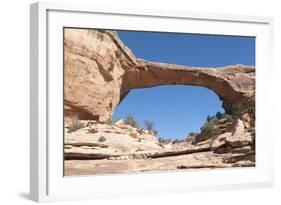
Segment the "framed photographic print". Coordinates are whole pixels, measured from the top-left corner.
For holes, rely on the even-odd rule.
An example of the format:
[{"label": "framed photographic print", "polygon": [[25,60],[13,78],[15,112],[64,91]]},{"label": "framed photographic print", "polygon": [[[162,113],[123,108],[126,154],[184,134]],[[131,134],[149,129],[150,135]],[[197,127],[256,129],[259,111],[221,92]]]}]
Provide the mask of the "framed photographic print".
[{"label": "framed photographic print", "polygon": [[32,200],[39,201],[64,200],[179,192],[272,186],[272,138],[270,124],[271,114],[265,109],[271,105],[268,93],[270,81],[272,34],[272,19],[268,17],[241,16],[173,11],[162,11],[113,8],[97,8],[93,5],[45,3],[31,4],[31,127],[30,152],[31,170],[30,195]]}]

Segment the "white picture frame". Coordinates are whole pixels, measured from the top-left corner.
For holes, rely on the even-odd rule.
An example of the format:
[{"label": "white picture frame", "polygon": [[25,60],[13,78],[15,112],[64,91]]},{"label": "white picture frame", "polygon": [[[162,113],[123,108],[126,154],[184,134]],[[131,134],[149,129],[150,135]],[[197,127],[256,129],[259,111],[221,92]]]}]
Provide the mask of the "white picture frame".
[{"label": "white picture frame", "polygon": [[[31,123],[30,132],[30,198],[36,202],[45,201],[81,199],[91,199],[107,197],[140,195],[147,194],[157,194],[194,191],[214,190],[273,186],[273,132],[270,128],[271,114],[264,109],[270,106],[270,100],[267,96],[271,85],[269,72],[272,68],[272,37],[273,19],[269,17],[248,16],[176,11],[163,11],[117,8],[98,8],[94,5],[62,3],[45,3],[32,3],[30,13],[30,114]],[[191,33],[237,35],[256,36],[256,104],[257,116],[256,120],[257,130],[256,147],[257,151],[255,168],[207,170],[157,173],[123,174],[76,177],[63,177],[63,164],[62,111],[63,107],[60,103],[63,95],[61,82],[63,65],[62,56],[63,45],[61,32],[64,26],[74,27],[120,29],[135,30],[187,32]],[[146,182],[150,182],[148,187]]]}]

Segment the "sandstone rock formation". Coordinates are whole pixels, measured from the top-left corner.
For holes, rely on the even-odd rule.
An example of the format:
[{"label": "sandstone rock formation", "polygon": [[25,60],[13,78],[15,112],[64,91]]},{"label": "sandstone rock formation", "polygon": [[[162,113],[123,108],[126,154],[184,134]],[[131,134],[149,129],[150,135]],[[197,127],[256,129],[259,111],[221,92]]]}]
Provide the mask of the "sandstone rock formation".
[{"label": "sandstone rock formation", "polygon": [[[255,166],[255,156],[254,141],[251,134],[247,131],[238,134],[242,129],[242,121],[238,119],[228,126],[234,127],[234,132],[228,132],[205,140],[199,143],[194,144],[189,140],[173,143],[162,144],[153,134],[153,132],[140,128],[136,128],[126,124],[120,120],[116,123],[111,124],[98,121],[81,121],[84,127],[74,131],[66,127],[65,132],[64,154],[65,162],[65,175],[103,174],[108,173],[133,172],[160,170],[193,169],[206,168],[223,168],[234,167]],[[245,138],[240,136],[250,136]]]},{"label": "sandstone rock formation", "polygon": [[254,96],[255,84],[255,68],[250,66],[238,65],[234,65],[221,68],[199,68],[152,62],[136,58],[132,52],[125,46],[115,33],[111,31],[101,30],[73,29],[68,28],[64,30],[64,107],[65,119],[67,123],[77,119],[82,120],[94,120],[105,121],[110,118],[115,108],[124,98],[129,93],[131,89],[157,86],[161,85],[174,84],[192,85],[203,86],[212,90],[217,94],[222,101],[226,112],[233,104],[245,101]]},{"label": "sandstone rock formation", "polygon": [[[183,66],[146,61],[135,57],[133,53],[126,47],[114,32],[105,30],[83,29],[74,29],[66,28],[64,33],[64,101],[65,137],[64,145],[65,175],[84,175],[101,173],[134,172],[157,170],[216,168],[255,166],[255,68],[250,66],[234,65],[221,68],[203,68]],[[111,120],[111,116],[116,106],[124,99],[131,89],[153,87],[154,86],[178,84],[202,86],[213,90],[222,101],[226,112],[233,115],[227,115],[215,121],[214,129],[220,131],[213,135],[208,135],[203,132],[195,135],[184,141],[170,142],[164,142],[156,138],[153,131],[135,127],[127,124],[121,119],[113,123]],[[237,107],[239,111],[234,112]]]}]

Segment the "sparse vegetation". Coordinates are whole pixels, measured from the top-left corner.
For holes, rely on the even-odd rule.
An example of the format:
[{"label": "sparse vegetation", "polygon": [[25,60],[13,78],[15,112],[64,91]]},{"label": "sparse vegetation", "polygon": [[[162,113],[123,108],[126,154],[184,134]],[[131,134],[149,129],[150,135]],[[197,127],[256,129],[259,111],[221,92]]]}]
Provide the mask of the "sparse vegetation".
[{"label": "sparse vegetation", "polygon": [[171,140],[170,139],[166,139],[159,137],[158,140],[161,144],[167,144],[171,143]]},{"label": "sparse vegetation", "polygon": [[205,135],[209,137],[212,137],[216,135],[218,135],[222,132],[217,128],[216,129],[215,124],[213,120],[210,120],[206,122],[205,123],[203,127],[201,127],[201,134]]},{"label": "sparse vegetation", "polygon": [[215,116],[216,116],[216,119],[219,120],[223,118],[224,116],[224,114],[218,111]]},{"label": "sparse vegetation", "polygon": [[194,136],[198,134],[199,133],[191,132],[187,135],[190,136]]},{"label": "sparse vegetation", "polygon": [[174,139],[172,142],[172,144],[175,144],[180,142],[182,141],[178,139]]},{"label": "sparse vegetation", "polygon": [[106,138],[105,137],[101,135],[98,139],[98,142],[102,142],[106,141]]},{"label": "sparse vegetation", "polygon": [[221,119],[225,118],[227,115],[226,113],[222,113],[218,111],[215,115],[212,116],[208,115],[206,121],[211,121],[216,122]]},{"label": "sparse vegetation", "polygon": [[127,116],[125,120],[125,124],[131,125],[132,127],[139,128],[138,124],[134,119],[132,116]]},{"label": "sparse vegetation", "polygon": [[251,99],[247,102],[248,107],[247,105],[248,110],[247,108],[247,110],[251,118],[255,119],[255,105],[256,107],[255,102],[255,97]]},{"label": "sparse vegetation", "polygon": [[234,117],[230,115],[226,114],[225,114],[224,118],[225,118],[227,122],[233,122],[234,121]]},{"label": "sparse vegetation", "polygon": [[242,103],[237,103],[232,105],[229,111],[229,114],[235,118],[238,118],[244,109],[243,103],[241,102]]},{"label": "sparse vegetation", "polygon": [[238,103],[232,105],[228,113],[234,118],[237,118],[241,116],[241,114],[247,112],[251,117],[251,118],[255,119],[255,97],[254,97],[250,99],[250,100]]},{"label": "sparse vegetation", "polygon": [[113,124],[112,118],[108,118],[106,122],[106,124],[111,125]]},{"label": "sparse vegetation", "polygon": [[154,123],[150,121],[145,121],[144,125],[145,123],[145,129],[146,129],[153,132],[155,136],[156,134],[157,136],[158,131],[154,129]]},{"label": "sparse vegetation", "polygon": [[83,123],[77,120],[78,121],[74,121],[70,126],[68,130],[68,133],[70,133],[78,130],[84,127],[85,127]]}]

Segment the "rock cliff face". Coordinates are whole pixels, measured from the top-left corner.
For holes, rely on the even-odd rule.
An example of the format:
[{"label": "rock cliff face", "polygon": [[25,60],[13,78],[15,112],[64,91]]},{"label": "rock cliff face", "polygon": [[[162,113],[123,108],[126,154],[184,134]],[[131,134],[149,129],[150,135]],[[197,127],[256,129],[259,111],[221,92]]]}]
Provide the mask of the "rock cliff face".
[{"label": "rock cliff face", "polygon": [[104,121],[110,118],[115,108],[132,89],[174,84],[203,86],[212,90],[217,94],[222,101],[226,112],[233,104],[245,101],[254,96],[255,86],[255,68],[250,66],[236,65],[229,66],[222,68],[199,68],[152,62],[136,58],[132,52],[126,47],[114,32],[103,30],[69,29],[64,29],[64,86],[65,90],[64,95],[64,104],[65,118],[66,122],[70,122],[74,120],[95,120]]}]

